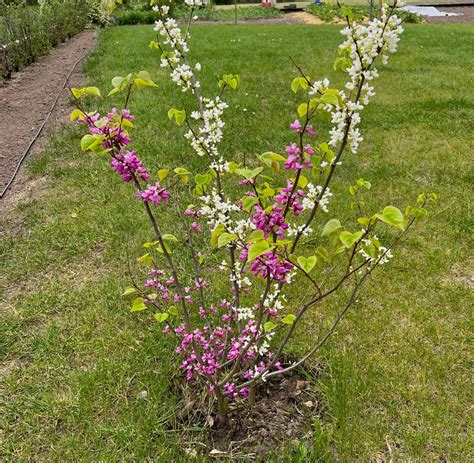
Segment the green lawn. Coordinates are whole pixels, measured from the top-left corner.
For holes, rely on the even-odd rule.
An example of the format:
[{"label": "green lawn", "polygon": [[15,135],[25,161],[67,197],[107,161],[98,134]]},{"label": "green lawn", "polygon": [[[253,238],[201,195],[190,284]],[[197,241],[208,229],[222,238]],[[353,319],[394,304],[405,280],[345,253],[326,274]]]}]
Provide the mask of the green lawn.
[{"label": "green lawn", "polygon": [[[469,366],[472,308],[471,210],[474,101],[471,89],[473,26],[417,25],[407,27],[398,52],[376,83],[377,95],[362,116],[365,141],[359,157],[348,157],[338,175],[342,183],[331,209],[336,214],[348,199],[347,186],[361,176],[374,184],[369,205],[406,205],[422,191],[436,191],[440,198],[439,209],[394,252],[396,258],[377,275],[318,360],[325,370],[318,385],[327,403],[325,414],[315,418],[314,455],[300,461],[437,461],[472,462],[472,370]],[[28,174],[34,184],[33,193],[4,215],[0,297],[4,298],[0,336],[2,360],[0,458],[5,461],[186,461],[182,443],[187,439],[204,440],[195,429],[185,435],[172,429],[179,403],[171,388],[175,362],[170,354],[172,343],[148,315],[132,315],[120,294],[127,285],[127,261],[141,254],[141,244],[150,238],[148,225],[138,202],[128,200],[133,192],[108,169],[107,162],[78,151],[81,129],[67,125],[54,137],[42,155],[28,163]],[[228,112],[224,154],[240,160],[268,150],[281,150],[289,140],[288,124],[293,120],[298,97],[289,90],[295,71],[287,58],[291,55],[314,78],[327,75],[340,84],[343,78],[331,70],[340,38],[337,26],[196,26],[192,42],[193,56],[202,63],[204,93],[215,93],[217,77],[225,73],[240,73],[242,84],[238,93],[226,97],[234,110]],[[165,113],[182,95],[169,82],[152,51],[147,46],[154,35],[150,27],[125,27],[102,30],[98,51],[89,59],[86,69],[91,81],[106,91],[113,76],[147,68],[161,89],[134,96],[130,107],[137,117],[134,147],[153,169],[185,164],[196,170],[206,161],[195,158]],[[299,461],[290,450],[277,461]],[[301,332],[294,348],[297,352],[306,340]]]}]

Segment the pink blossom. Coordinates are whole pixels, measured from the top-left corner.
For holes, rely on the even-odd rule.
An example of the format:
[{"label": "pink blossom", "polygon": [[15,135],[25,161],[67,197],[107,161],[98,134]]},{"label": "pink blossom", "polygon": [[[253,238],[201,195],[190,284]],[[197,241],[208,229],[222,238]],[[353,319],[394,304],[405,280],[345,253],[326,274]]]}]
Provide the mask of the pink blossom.
[{"label": "pink blossom", "polygon": [[167,190],[161,187],[159,181],[154,185],[148,184],[145,190],[138,191],[135,197],[142,199],[144,203],[149,202],[158,205],[167,200],[170,194]]},{"label": "pink blossom", "polygon": [[281,258],[272,251],[269,251],[255,259],[250,266],[250,270],[254,275],[256,277],[260,276],[265,279],[269,276],[279,282],[285,283],[288,275],[294,266],[289,262]]},{"label": "pink blossom", "polygon": [[268,212],[259,205],[254,205],[255,214],[251,218],[252,223],[256,225],[256,229],[263,230],[265,238],[274,233],[282,239],[284,239],[284,231],[288,229],[288,225],[281,213],[283,209],[279,206],[275,206]]},{"label": "pink blossom", "polygon": [[112,158],[111,163],[112,168],[117,171],[122,178],[124,182],[129,182],[132,178],[132,173],[137,173],[140,178],[144,181],[149,180],[149,175],[142,162],[139,160],[134,151],[128,151],[124,154],[120,152],[116,157]]},{"label": "pink blossom", "polygon": [[291,125],[290,123],[290,128],[296,132],[297,133],[301,133],[302,127],[300,122],[297,118]]},{"label": "pink blossom", "polygon": [[201,228],[200,224],[196,223],[198,222],[194,222],[191,224],[191,228],[197,233],[201,233],[202,232],[202,228]]},{"label": "pink blossom", "polygon": [[308,136],[312,137],[316,135],[316,133],[313,129],[312,125],[310,124],[309,123],[306,127],[306,132]]},{"label": "pink blossom", "polygon": [[294,194],[291,194],[293,190],[294,184],[289,180],[287,180],[287,187],[281,189],[280,193],[274,197],[276,201],[282,204],[288,205],[288,208],[293,209],[295,216],[299,216],[303,209],[303,208],[299,201],[300,198],[304,198],[306,196],[302,190],[296,190]]}]

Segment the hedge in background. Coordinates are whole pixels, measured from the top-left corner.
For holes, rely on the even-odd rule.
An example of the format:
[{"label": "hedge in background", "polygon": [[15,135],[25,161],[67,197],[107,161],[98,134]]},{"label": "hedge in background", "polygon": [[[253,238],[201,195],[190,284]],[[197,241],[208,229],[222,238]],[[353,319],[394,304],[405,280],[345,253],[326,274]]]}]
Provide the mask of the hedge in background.
[{"label": "hedge in background", "polygon": [[49,0],[40,6],[3,5],[0,1],[0,76],[4,79],[9,78],[13,72],[33,62],[38,58],[48,53],[50,49],[81,31],[87,24],[88,8],[87,3],[82,0]]}]

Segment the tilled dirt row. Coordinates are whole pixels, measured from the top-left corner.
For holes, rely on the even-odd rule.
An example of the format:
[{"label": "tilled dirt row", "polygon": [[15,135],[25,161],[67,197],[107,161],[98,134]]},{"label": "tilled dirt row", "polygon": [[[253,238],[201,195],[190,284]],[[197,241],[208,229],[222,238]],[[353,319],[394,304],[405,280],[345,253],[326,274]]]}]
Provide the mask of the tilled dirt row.
[{"label": "tilled dirt row", "polygon": [[[49,112],[52,105],[58,93],[63,86],[67,76],[78,60],[94,50],[99,32],[95,30],[87,30],[82,32],[56,48],[48,55],[17,73],[0,87],[0,193],[4,189],[15,169],[17,164]],[[34,147],[33,151],[37,151],[44,143],[51,128],[66,119],[70,109],[67,92],[64,90],[40,138]],[[79,85],[83,78],[81,71],[83,61],[81,61],[71,76],[69,86]],[[8,200],[8,195],[16,190],[14,184],[12,190],[4,196],[4,200]]]}]

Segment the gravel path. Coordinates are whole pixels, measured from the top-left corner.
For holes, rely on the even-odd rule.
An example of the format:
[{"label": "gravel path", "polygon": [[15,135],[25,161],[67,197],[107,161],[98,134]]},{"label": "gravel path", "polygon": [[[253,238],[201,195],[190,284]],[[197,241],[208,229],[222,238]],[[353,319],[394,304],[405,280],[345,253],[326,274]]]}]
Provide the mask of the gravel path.
[{"label": "gravel path", "polygon": [[425,22],[432,23],[445,23],[449,24],[460,23],[474,23],[474,6],[457,6],[457,7],[437,5],[438,10],[449,13],[461,13],[463,16],[456,16],[434,17],[427,17]]},{"label": "gravel path", "polygon": [[[0,193],[4,189],[15,169],[18,162],[47,115],[68,74],[78,59],[94,50],[99,32],[95,30],[87,30],[82,32],[56,48],[48,55],[17,73],[0,88]],[[50,130],[60,122],[66,120],[70,110],[67,91],[63,92],[46,126],[39,139],[34,146],[32,152],[37,152],[44,144]],[[70,78],[69,85],[78,85],[83,79],[81,72],[82,63],[80,63]],[[7,191],[4,200],[10,195]]]}]

